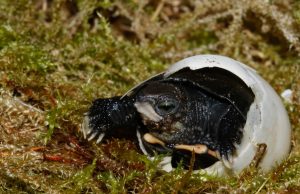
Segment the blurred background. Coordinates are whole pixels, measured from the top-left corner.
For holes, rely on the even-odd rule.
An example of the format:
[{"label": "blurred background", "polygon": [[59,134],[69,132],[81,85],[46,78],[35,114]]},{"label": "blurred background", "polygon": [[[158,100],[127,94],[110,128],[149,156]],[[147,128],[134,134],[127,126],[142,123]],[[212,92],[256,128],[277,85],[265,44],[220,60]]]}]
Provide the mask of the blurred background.
[{"label": "blurred background", "polygon": [[[300,69],[300,0],[131,0],[0,0],[0,192],[5,193],[158,193],[271,193],[300,193],[300,118]],[[290,95],[283,99],[290,116],[293,130],[292,151],[290,157],[281,165],[266,176],[251,168],[243,172],[241,176],[225,179],[193,174],[180,168],[170,173],[163,172],[156,168],[160,155],[152,162],[139,153],[134,143],[127,140],[112,139],[100,145],[84,141],[79,131],[82,116],[94,99],[121,95],[136,84],[147,78],[164,70],[172,63],[189,56],[206,53],[225,55],[240,61],[252,67],[274,87],[278,94],[288,90]]]}]

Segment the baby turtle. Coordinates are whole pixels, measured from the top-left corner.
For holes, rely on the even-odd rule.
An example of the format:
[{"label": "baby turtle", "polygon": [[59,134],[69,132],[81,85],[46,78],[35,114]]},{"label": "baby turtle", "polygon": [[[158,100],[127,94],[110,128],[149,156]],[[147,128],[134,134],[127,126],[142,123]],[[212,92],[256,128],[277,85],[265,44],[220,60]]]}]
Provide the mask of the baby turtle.
[{"label": "baby turtle", "polygon": [[[96,139],[98,144],[105,137],[134,137],[138,140],[139,146],[143,153],[152,156],[156,153],[169,155],[168,165],[164,166],[166,170],[177,167],[179,163],[188,169],[193,151],[195,155],[194,170],[204,169],[208,172],[212,171],[224,175],[227,171],[238,172],[251,163],[258,145],[263,143],[267,146],[276,147],[276,142],[264,141],[274,134],[264,133],[273,130],[276,134],[276,138],[280,138],[286,142],[282,148],[283,152],[278,156],[271,156],[275,161],[264,163],[264,157],[261,163],[266,166],[266,170],[277,161],[281,161],[288,153],[290,144],[290,127],[287,115],[280,100],[276,94],[269,85],[256,74],[253,70],[238,62],[226,57],[211,55],[200,55],[185,59],[171,66],[168,70],[145,81],[133,88],[123,96],[95,100],[86,115],[82,127],[83,136],[89,140]],[[271,111],[280,111],[278,115],[281,119],[281,125],[284,135],[281,137],[277,137],[279,129],[265,129],[269,124],[269,119],[264,118],[266,110],[270,115],[275,113]],[[274,110],[274,106],[269,105],[276,102],[276,110]],[[257,134],[262,135],[266,137],[257,137]],[[258,138],[264,140],[255,142]],[[245,150],[249,155],[244,155]],[[267,119],[267,123],[261,119]],[[266,96],[271,99],[266,100]]]}]

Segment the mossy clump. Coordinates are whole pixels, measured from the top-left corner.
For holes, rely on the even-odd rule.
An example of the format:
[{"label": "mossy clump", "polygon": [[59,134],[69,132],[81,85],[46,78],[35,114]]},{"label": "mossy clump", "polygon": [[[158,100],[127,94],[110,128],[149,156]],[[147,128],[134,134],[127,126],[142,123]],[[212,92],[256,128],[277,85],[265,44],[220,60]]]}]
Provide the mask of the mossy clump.
[{"label": "mossy clump", "polygon": [[[80,0],[76,1],[62,0],[27,1],[23,0],[0,0],[0,192],[9,193],[165,193],[300,193],[300,121],[299,117],[300,107],[300,46],[299,41],[300,5],[298,0],[276,0],[272,1],[244,0],[165,1]],[[87,110],[92,101],[97,98],[121,95],[139,82],[166,69],[168,65],[188,56],[207,53],[226,55],[247,64],[255,69],[280,93],[287,89],[292,89],[292,99],[285,102],[293,128],[292,150],[288,159],[268,174],[261,174],[256,168],[249,168],[239,176],[224,179],[209,176],[205,174],[194,174],[179,167],[170,173],[163,172],[156,167],[162,156],[158,156],[152,161],[140,153],[132,141],[121,139],[108,140],[99,145],[85,141],[79,131],[83,113]]]}]

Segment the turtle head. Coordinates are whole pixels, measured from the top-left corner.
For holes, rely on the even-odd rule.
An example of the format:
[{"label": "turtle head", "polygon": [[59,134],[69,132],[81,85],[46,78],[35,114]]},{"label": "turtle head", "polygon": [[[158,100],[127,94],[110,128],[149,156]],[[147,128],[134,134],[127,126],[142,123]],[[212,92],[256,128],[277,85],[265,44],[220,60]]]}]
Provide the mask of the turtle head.
[{"label": "turtle head", "polygon": [[172,84],[168,83],[160,82],[154,82],[150,83],[138,92],[135,104],[134,104],[137,110],[141,115],[142,121],[152,135],[153,135],[162,141],[168,144],[172,144],[173,135],[175,134],[183,128],[182,121],[186,109],[184,101],[186,101],[184,93],[177,87]]}]

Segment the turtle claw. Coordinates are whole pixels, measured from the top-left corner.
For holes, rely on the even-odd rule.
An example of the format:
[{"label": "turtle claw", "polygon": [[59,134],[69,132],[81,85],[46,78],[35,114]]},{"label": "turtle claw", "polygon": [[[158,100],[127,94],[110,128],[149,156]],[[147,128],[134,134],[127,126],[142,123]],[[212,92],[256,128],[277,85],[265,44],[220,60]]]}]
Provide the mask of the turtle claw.
[{"label": "turtle claw", "polygon": [[92,130],[89,126],[89,117],[85,114],[83,121],[81,125],[81,128],[80,129],[83,134],[84,138],[85,139],[88,137],[86,136],[90,134]]},{"label": "turtle claw", "polygon": [[225,166],[227,166],[225,167],[231,169],[232,167],[233,159],[234,158],[230,155],[226,156],[222,156],[221,159],[221,160],[224,165]]},{"label": "turtle claw", "polygon": [[89,136],[88,141],[90,141],[94,139],[98,134],[98,132],[93,132],[95,133],[92,133],[90,137]]},{"label": "turtle claw", "polygon": [[105,133],[101,133],[97,131],[93,133],[88,137],[88,141],[90,141],[97,138],[96,143],[97,144],[101,142],[105,135]]},{"label": "turtle claw", "polygon": [[226,156],[223,156],[222,159],[223,164],[229,169],[233,168],[232,167],[232,163],[228,160]]},{"label": "turtle claw", "polygon": [[232,155],[228,155],[228,160],[231,165],[233,162],[233,156]]},{"label": "turtle claw", "polygon": [[224,146],[222,150],[221,148],[219,155],[220,155],[220,159],[226,167],[230,169],[232,168],[233,160],[233,148],[228,146],[226,147]]},{"label": "turtle claw", "polygon": [[88,114],[85,114],[83,121],[81,125],[81,129],[80,129],[83,134],[84,139],[88,139],[88,141],[90,141],[96,138],[97,136],[97,140],[96,142],[97,144],[101,142],[105,135],[105,133],[102,133],[98,131],[94,130],[89,126],[90,120],[88,116]]},{"label": "turtle claw", "polygon": [[99,135],[97,140],[96,143],[97,144],[101,142],[105,135],[105,133],[100,133],[100,135]]}]

